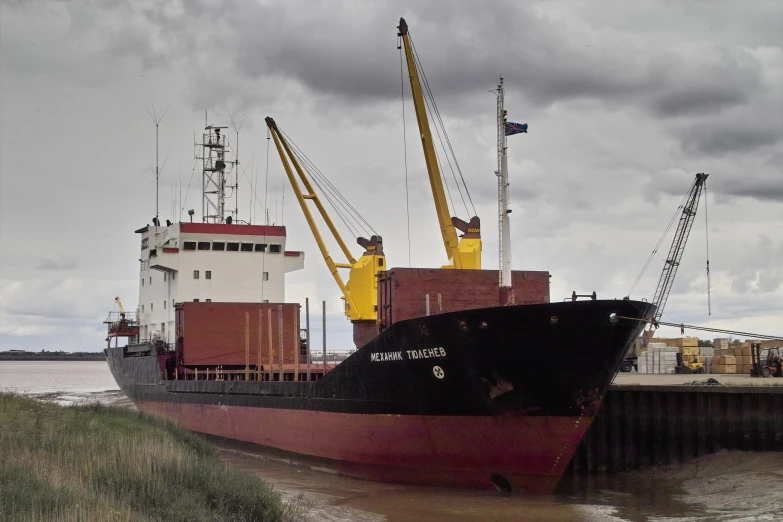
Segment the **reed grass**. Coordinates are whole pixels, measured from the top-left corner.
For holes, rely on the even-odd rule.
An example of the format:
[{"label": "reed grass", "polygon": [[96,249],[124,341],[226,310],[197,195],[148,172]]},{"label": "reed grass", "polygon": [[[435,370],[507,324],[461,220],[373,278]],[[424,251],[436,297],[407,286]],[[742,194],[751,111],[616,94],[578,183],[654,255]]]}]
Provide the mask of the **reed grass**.
[{"label": "reed grass", "polygon": [[300,513],[294,504],[286,502],[260,478],[228,467],[220,461],[213,447],[203,439],[176,426],[132,410],[95,405],[65,407],[8,394],[0,394],[0,520],[17,521],[218,521],[274,521],[296,519]]}]

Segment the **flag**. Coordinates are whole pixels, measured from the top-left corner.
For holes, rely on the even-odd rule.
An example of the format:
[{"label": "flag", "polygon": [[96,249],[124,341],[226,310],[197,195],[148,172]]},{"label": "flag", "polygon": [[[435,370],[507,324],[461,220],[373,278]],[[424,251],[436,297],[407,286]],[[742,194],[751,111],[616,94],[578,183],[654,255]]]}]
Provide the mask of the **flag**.
[{"label": "flag", "polygon": [[505,122],[505,135],[509,136],[521,133],[527,133],[528,124],[522,124],[509,122]]}]

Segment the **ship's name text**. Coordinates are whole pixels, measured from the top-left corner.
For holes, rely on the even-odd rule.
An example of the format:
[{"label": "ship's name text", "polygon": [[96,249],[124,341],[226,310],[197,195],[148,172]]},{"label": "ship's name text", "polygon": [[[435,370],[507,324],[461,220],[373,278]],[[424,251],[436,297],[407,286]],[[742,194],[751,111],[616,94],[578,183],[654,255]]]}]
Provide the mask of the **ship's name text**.
[{"label": "ship's name text", "polygon": [[422,359],[445,357],[447,353],[443,347],[434,347],[436,348],[431,348],[415,350],[410,350],[390,352],[384,352],[372,353],[370,357],[371,362],[401,361],[405,360]]}]

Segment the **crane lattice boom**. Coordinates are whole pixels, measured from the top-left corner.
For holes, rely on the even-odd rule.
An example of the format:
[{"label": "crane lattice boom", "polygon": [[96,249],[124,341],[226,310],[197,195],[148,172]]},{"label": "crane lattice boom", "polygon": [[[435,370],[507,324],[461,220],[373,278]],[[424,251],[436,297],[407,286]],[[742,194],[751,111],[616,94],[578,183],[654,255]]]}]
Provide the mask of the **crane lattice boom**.
[{"label": "crane lattice boom", "polygon": [[670,250],[663,268],[652,302],[656,307],[654,319],[656,323],[661,317],[673,285],[674,279],[682,257],[686,243],[693,225],[704,184],[709,174],[698,173],[686,198]]}]

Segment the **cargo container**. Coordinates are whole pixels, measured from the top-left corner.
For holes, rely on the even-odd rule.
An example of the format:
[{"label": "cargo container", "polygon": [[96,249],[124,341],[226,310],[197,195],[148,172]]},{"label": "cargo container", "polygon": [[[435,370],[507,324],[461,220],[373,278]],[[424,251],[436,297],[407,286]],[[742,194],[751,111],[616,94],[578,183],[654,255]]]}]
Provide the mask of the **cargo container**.
[{"label": "cargo container", "polygon": [[177,352],[182,365],[209,367],[243,367],[247,364],[254,368],[261,367],[265,371],[271,368],[279,368],[281,363],[285,365],[296,365],[306,362],[306,346],[301,340],[299,323],[300,305],[295,303],[232,303],[186,302],[175,305],[175,316],[177,336]]},{"label": "cargo container", "polygon": [[[498,272],[494,270],[465,270],[409,268],[393,268],[379,278],[379,289],[378,312],[381,331],[398,321],[443,313],[499,306]],[[549,302],[549,271],[512,271],[512,279],[516,304],[536,304]]]}]

